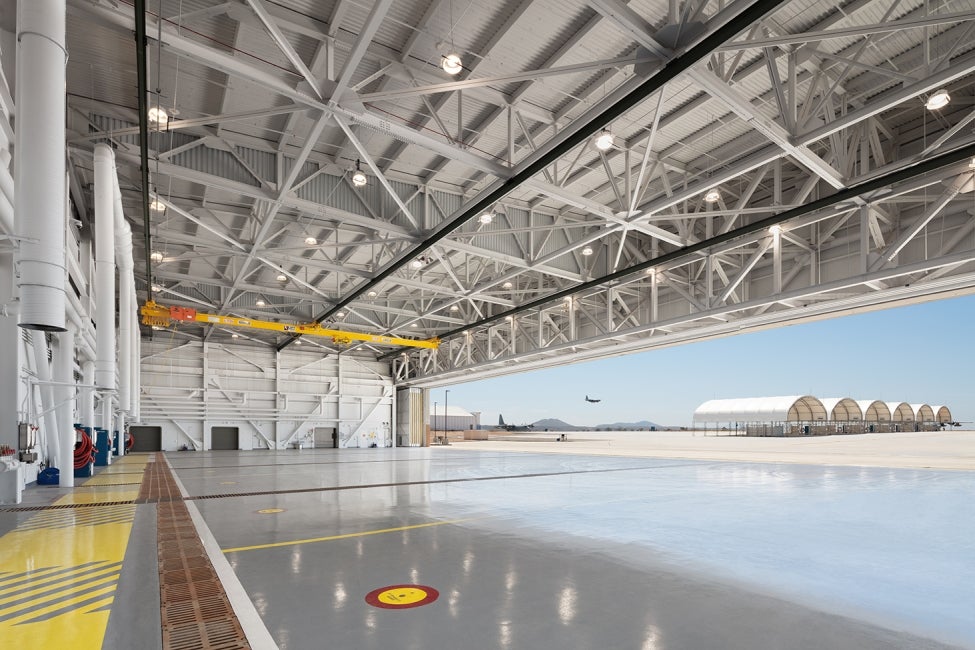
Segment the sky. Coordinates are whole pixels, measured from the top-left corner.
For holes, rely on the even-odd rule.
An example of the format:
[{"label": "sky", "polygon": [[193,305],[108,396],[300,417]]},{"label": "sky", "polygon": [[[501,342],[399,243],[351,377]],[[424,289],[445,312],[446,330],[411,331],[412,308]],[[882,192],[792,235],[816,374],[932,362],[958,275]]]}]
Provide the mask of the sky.
[{"label": "sky", "polygon": [[[667,426],[689,426],[696,407],[710,399],[791,395],[807,395],[947,405],[956,421],[975,421],[975,406],[972,399],[975,381],[975,295],[790,326],[613,358],[431,389],[429,403],[443,405],[445,388],[449,389],[448,404],[482,412],[481,424],[497,424],[499,412],[508,424],[524,424],[555,417],[578,427],[645,420]],[[584,402],[585,395],[603,400],[595,404]]]}]

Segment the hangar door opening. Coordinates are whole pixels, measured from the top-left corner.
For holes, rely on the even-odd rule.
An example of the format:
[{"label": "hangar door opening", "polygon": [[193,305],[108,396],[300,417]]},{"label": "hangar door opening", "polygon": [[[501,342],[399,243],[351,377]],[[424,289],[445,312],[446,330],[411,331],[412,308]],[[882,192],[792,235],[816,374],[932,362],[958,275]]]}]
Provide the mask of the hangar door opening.
[{"label": "hangar door opening", "polygon": [[239,427],[217,426],[211,427],[211,450],[239,450]]},{"label": "hangar door opening", "polygon": [[162,428],[159,426],[130,426],[130,432],[133,437],[133,445],[130,452],[149,452],[162,451]]}]

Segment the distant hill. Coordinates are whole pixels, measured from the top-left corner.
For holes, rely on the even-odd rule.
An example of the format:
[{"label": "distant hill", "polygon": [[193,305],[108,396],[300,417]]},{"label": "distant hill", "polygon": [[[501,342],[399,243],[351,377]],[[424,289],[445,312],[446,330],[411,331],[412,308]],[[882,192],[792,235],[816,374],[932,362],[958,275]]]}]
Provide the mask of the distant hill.
[{"label": "distant hill", "polygon": [[659,430],[665,428],[661,425],[645,420],[635,422],[618,422],[614,423],[597,425],[593,428],[597,429],[612,430],[622,430],[645,429],[655,428]]},{"label": "distant hill", "polygon": [[569,424],[561,420],[552,418],[548,418],[534,422],[533,427],[535,431],[543,431],[547,429],[551,431],[575,431],[586,430],[588,427],[580,427]]}]

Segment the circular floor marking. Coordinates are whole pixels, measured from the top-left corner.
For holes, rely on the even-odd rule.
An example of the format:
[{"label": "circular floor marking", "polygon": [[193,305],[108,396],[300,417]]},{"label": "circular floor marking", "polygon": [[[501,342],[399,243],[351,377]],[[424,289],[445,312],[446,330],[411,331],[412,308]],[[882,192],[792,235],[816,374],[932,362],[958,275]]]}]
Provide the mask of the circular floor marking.
[{"label": "circular floor marking", "polygon": [[434,602],[439,597],[439,593],[436,589],[423,585],[405,584],[386,586],[372,591],[364,597],[367,603],[375,607],[389,609],[402,609],[418,607]]},{"label": "circular floor marking", "polygon": [[259,514],[273,514],[280,513],[286,510],[282,508],[266,508],[268,509],[263,509],[256,511]]}]

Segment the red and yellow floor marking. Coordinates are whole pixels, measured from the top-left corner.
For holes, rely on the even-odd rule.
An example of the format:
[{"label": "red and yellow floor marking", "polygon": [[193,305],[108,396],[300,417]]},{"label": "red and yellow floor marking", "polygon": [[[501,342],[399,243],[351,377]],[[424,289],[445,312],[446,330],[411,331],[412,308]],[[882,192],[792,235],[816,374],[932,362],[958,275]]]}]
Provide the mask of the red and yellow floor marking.
[{"label": "red and yellow floor marking", "polygon": [[426,605],[435,601],[439,596],[439,592],[435,589],[426,585],[404,584],[384,587],[374,590],[365,596],[365,601],[372,606],[385,609],[407,609]]},{"label": "red and yellow floor marking", "polygon": [[[47,647],[97,650],[101,648],[135,510],[132,504],[90,508],[40,511],[0,538],[0,637],[3,647],[16,648]],[[128,488],[112,487],[68,494],[58,499],[53,505],[131,501],[138,497],[138,485]],[[147,455],[123,457],[99,474],[116,468],[116,472],[138,473],[148,461]],[[99,477],[78,481],[81,486],[97,486]]]}]

